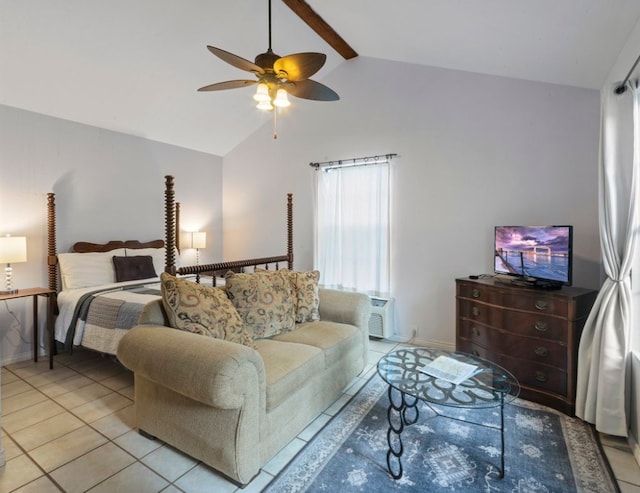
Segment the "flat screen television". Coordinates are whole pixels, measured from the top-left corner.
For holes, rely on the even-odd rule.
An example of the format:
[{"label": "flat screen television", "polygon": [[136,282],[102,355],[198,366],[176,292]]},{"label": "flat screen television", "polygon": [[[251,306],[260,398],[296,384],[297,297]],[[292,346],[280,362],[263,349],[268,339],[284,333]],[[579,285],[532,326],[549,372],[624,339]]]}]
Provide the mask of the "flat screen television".
[{"label": "flat screen television", "polygon": [[523,281],[542,288],[559,288],[563,285],[572,285],[572,267],[573,227],[569,226],[495,226],[494,256],[494,270],[496,274],[513,276],[515,280]]}]

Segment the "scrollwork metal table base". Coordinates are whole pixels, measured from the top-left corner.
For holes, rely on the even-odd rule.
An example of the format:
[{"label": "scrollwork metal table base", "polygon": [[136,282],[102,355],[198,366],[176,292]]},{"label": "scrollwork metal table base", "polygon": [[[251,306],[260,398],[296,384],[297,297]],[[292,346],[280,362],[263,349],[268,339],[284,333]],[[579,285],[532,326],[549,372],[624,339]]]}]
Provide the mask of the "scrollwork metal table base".
[{"label": "scrollwork metal table base", "polygon": [[[388,392],[389,404],[387,414],[389,427],[387,433],[388,449],[386,459],[389,473],[395,479],[399,479],[403,476],[402,457],[404,450],[402,439],[404,428],[416,423],[420,416],[418,407],[419,401],[423,401],[436,416],[451,419],[458,419],[437,410],[434,406],[476,409],[495,407],[500,407],[500,425],[496,426],[464,420],[466,422],[500,431],[501,452],[500,457],[499,478],[504,478],[504,405],[517,397],[520,389],[518,382],[508,371],[493,363],[462,353],[456,353],[426,348],[412,348],[395,351],[382,358],[378,364],[378,372],[389,385]],[[478,367],[479,373],[457,385],[431,376],[417,369],[432,361],[439,356],[447,356]]]}]

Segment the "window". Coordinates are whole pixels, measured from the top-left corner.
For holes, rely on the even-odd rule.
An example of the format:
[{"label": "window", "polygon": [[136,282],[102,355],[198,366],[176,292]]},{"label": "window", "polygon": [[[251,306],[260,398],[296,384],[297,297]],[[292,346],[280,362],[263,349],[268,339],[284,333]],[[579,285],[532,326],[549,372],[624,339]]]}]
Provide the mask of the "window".
[{"label": "window", "polygon": [[385,296],[390,292],[390,207],[390,171],[389,156],[381,160],[376,158],[376,164],[355,164],[341,165],[316,166],[317,201],[316,207],[315,268],[321,272],[321,284],[326,287],[364,292],[372,295]]}]

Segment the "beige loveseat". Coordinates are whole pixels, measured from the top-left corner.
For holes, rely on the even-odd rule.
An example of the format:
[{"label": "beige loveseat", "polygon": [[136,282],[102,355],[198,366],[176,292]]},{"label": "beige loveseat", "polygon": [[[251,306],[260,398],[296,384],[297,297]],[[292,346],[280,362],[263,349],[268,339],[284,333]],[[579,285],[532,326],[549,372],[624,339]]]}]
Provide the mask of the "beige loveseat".
[{"label": "beige loveseat", "polygon": [[319,289],[319,321],[296,323],[295,329],[269,338],[255,340],[255,348],[167,327],[169,323],[161,301],[153,302],[146,308],[140,325],[130,330],[120,342],[117,355],[120,361],[134,372],[136,423],[140,431],[158,438],[210,466],[242,485],[248,483],[270,459],[323,411],[365,367],[368,357],[368,323],[370,315],[370,298],[362,294]]}]

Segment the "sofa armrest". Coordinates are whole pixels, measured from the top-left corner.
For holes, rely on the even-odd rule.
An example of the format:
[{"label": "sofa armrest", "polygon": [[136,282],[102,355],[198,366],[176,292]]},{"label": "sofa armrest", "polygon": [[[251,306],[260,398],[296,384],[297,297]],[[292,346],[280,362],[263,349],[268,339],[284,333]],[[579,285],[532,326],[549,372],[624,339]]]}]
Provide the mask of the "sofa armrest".
[{"label": "sofa armrest", "polygon": [[197,401],[222,409],[234,409],[241,408],[245,402],[247,395],[258,396],[265,391],[265,372],[263,360],[254,349],[239,344],[187,332],[158,325],[138,325],[127,332],[118,344],[117,356],[121,363],[138,375]]},{"label": "sofa armrest", "polygon": [[321,288],[319,290],[320,305],[319,305],[320,319],[341,323],[352,324],[368,334],[368,326],[371,313],[371,305],[370,298],[366,295],[362,293],[343,291],[331,289]]},{"label": "sofa armrest", "polygon": [[162,303],[162,299],[158,299],[147,303],[144,307],[139,317],[138,324],[162,325],[169,327],[169,321]]}]

